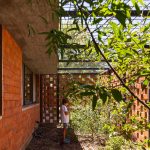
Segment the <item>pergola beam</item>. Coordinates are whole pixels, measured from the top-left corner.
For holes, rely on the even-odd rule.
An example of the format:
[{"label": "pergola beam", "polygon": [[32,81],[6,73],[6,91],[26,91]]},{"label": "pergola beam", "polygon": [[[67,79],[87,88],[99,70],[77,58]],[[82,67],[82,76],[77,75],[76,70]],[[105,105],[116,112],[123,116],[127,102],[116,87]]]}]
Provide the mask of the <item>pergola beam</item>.
[{"label": "pergola beam", "polygon": [[[69,68],[63,67],[65,68],[58,68],[58,70],[64,70],[62,71],[67,70],[92,70],[90,71],[95,70],[102,70],[99,68]],[[104,70],[108,70],[110,68],[103,68]]]},{"label": "pergola beam", "polygon": [[[131,15],[132,17],[136,17],[140,16],[138,17],[145,16],[150,16],[150,11],[148,10],[141,10],[140,13],[136,13],[138,12],[135,10],[131,10]],[[61,16],[64,17],[69,17],[69,16],[73,17],[77,16],[77,11],[65,11],[65,13]],[[92,11],[88,11],[90,15],[92,12]],[[96,17],[102,17],[100,16],[96,15],[98,16]],[[112,16],[111,14],[110,16]]]},{"label": "pergola beam", "polygon": [[[85,48],[87,46],[85,45],[80,45],[76,46],[76,48]],[[68,45],[63,45],[64,48],[71,49],[72,47]],[[150,45],[146,45],[143,47],[147,48],[150,48]]]}]

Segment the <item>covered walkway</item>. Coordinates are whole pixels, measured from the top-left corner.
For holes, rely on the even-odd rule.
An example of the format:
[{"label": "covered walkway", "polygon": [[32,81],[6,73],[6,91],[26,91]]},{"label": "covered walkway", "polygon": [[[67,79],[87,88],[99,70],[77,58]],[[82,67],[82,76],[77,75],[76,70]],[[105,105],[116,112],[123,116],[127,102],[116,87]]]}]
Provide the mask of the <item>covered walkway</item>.
[{"label": "covered walkway", "polygon": [[69,132],[69,136],[71,140],[70,144],[63,144],[62,141],[62,130],[61,126],[57,126],[53,124],[40,124],[38,129],[33,133],[33,138],[27,147],[26,150],[88,150],[94,150],[100,148],[100,144],[101,146],[102,150],[105,143],[104,139],[98,137],[96,141],[91,141],[93,140],[89,137],[91,136],[84,136],[78,135],[78,137],[70,127]]},{"label": "covered walkway", "polygon": [[[107,141],[112,134],[117,132],[126,135],[130,132],[131,133],[129,125],[138,127],[134,133],[135,139],[142,142],[150,140],[150,128],[148,123],[150,122],[150,109],[146,109],[144,106],[149,107],[150,99],[149,74],[150,76],[149,58],[149,54],[150,43],[149,39],[150,15],[150,0],[145,0],[145,5],[137,5],[136,0],[131,6],[130,1],[124,1],[127,5],[117,4],[112,0],[112,8],[110,12],[109,8],[110,4],[104,5],[101,9],[101,0],[97,3],[90,4],[96,1],[84,0],[88,2],[81,4],[84,8],[77,6],[71,2],[61,3],[64,13],[60,14],[59,18],[55,15],[58,10],[58,5],[59,1],[55,0],[53,5],[49,4],[50,0],[1,0],[0,3],[0,150],[83,150],[104,150],[107,145]],[[97,113],[99,113],[97,119],[91,115],[92,121],[89,118],[88,112],[86,119],[91,121],[90,124],[93,128],[99,127],[96,131],[94,139],[92,139],[87,127],[88,134],[81,135],[80,131],[75,130],[72,125],[69,129],[70,144],[62,144],[62,127],[60,123],[60,111],[61,101],[63,97],[67,97],[71,92],[72,96],[76,91],[75,86],[70,86],[73,81],[82,87],[82,92],[77,85],[78,94],[82,101],[84,96],[88,97],[85,102],[81,101],[73,106],[81,105],[78,110],[83,110],[87,103],[94,110],[98,105]],[[109,116],[104,116],[104,124],[107,125],[102,132],[97,132],[99,128],[102,129],[102,125],[99,110],[100,110],[101,102],[105,104],[109,97],[111,101],[111,109],[107,109],[101,110]],[[128,100],[128,98],[131,102],[127,114],[121,105],[119,114],[118,112],[117,103]],[[75,116],[76,121],[78,116],[82,117],[78,119],[79,125],[75,128],[78,129],[85,119],[85,114],[81,112]],[[143,121],[136,120],[135,124],[131,124],[127,119],[134,116]],[[115,75],[119,78],[110,78],[104,76]],[[98,16],[95,6],[98,8],[99,15]],[[60,36],[54,36],[55,31]],[[85,122],[83,129],[89,123]],[[103,137],[105,132],[108,139]],[[68,32],[68,36],[66,37],[64,32]],[[127,77],[131,72],[131,79]],[[129,27],[125,28],[126,22]],[[94,126],[95,121],[99,123]],[[138,100],[133,101],[133,97]],[[132,26],[129,25],[132,20]],[[54,45],[58,42],[61,44]],[[147,79],[142,76],[146,75]],[[113,110],[116,111],[114,116]],[[119,116],[122,120],[118,120]],[[142,130],[147,127],[149,129]],[[134,146],[133,150],[137,149]]]}]

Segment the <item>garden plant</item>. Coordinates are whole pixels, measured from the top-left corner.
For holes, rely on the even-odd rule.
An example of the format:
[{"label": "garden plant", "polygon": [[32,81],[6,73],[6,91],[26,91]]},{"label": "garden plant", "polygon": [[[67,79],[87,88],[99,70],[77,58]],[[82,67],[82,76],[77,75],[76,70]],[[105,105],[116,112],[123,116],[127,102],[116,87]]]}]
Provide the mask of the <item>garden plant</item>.
[{"label": "garden plant", "polygon": [[[149,103],[142,100],[136,95],[133,89],[135,88],[135,84],[139,78],[143,77],[142,86],[142,90],[147,89],[149,85],[150,73],[150,51],[149,47],[150,43],[150,32],[149,11],[145,14],[144,10],[149,8],[149,4],[145,4],[144,0],[105,0],[107,1],[99,0],[62,0],[54,11],[56,19],[61,20],[63,16],[69,16],[72,25],[63,30],[54,29],[46,32],[39,33],[46,36],[46,41],[47,53],[50,54],[54,51],[59,55],[61,59],[67,58],[69,61],[78,60],[89,60],[97,62],[104,62],[107,64],[101,69],[105,70],[106,65],[109,70],[106,74],[108,75],[105,79],[101,77],[104,72],[99,74],[99,78],[94,85],[85,84],[77,82],[72,82],[66,95],[72,100],[73,105],[83,107],[72,111],[72,125],[76,130],[85,134],[90,133],[93,140],[97,135],[104,135],[106,142],[106,147],[109,149],[125,149],[125,146],[129,146],[126,149],[134,149],[137,143],[132,142],[132,136],[135,131],[140,130],[145,130],[149,129],[149,124],[146,119],[142,118],[139,120],[137,116],[131,116],[129,115],[131,108],[135,101],[137,101],[141,104],[148,110],[150,109]],[[56,2],[51,0],[47,0],[47,5],[50,7],[56,6]],[[65,10],[66,5],[71,6],[72,14]],[[143,146],[148,140],[137,144]],[[117,81],[117,85],[114,85],[114,81]],[[136,19],[140,16],[140,20]],[[66,47],[70,47],[67,50]],[[45,21],[46,19],[42,16]]]}]

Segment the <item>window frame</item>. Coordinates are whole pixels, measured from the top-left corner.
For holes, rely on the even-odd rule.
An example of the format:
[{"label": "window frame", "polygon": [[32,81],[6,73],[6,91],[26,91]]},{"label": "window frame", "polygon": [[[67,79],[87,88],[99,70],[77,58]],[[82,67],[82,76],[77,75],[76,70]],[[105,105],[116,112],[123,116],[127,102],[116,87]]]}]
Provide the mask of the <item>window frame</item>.
[{"label": "window frame", "polygon": [[[23,64],[23,106],[33,105],[32,104],[34,103],[33,96],[33,89],[34,91],[33,86],[33,72],[31,70],[27,65]],[[26,100],[25,97],[25,92],[26,94],[25,89],[25,84],[26,80],[25,82],[26,78],[25,80],[26,71],[25,73],[26,68],[25,70],[26,67],[29,71],[31,71],[31,77],[30,75],[31,79],[30,88],[30,92],[31,96],[30,94],[30,100]],[[29,103],[26,103],[26,101],[29,101]]]}]

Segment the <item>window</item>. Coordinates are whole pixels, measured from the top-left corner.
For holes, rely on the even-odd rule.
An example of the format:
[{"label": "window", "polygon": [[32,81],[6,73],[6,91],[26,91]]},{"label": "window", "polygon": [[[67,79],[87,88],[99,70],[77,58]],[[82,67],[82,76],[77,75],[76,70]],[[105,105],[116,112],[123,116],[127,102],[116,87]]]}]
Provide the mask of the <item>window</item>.
[{"label": "window", "polygon": [[0,24],[0,117],[2,114],[2,27]]},{"label": "window", "polygon": [[[40,75],[36,75],[35,78],[35,86],[33,88],[35,87],[35,100],[37,103],[40,102]],[[34,83],[33,82],[33,84],[34,84]]]},{"label": "window", "polygon": [[23,94],[24,94],[23,98],[24,98],[23,104],[26,105],[32,104],[33,102],[33,73],[25,64],[24,66],[24,72],[23,70],[24,74],[24,83],[23,87],[24,85],[24,90]]}]

